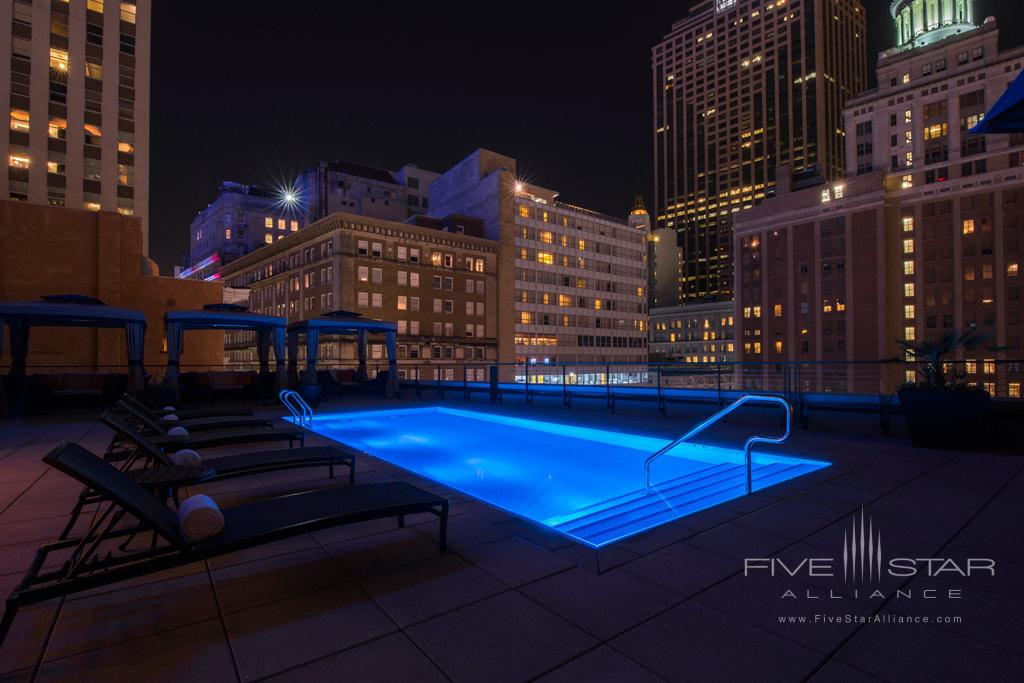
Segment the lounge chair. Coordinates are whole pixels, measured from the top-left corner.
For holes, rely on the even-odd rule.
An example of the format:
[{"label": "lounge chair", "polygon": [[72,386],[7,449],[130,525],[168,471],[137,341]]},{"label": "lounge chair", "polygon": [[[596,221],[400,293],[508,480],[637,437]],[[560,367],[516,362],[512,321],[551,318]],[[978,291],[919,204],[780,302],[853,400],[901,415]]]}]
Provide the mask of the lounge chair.
[{"label": "lounge chair", "polygon": [[[197,408],[187,409],[175,408],[174,412],[182,419],[188,419],[209,417],[252,416],[254,411],[248,408],[237,407],[235,408]],[[157,418],[164,413],[163,407],[157,405],[144,394],[137,395],[125,394],[120,398],[132,403]]]},{"label": "lounge chair", "polygon": [[[227,554],[315,531],[358,522],[394,517],[402,527],[406,515],[427,512],[439,517],[439,551],[446,551],[448,500],[404,482],[379,483],[293,494],[224,509],[225,528],[216,536],[192,543],[183,536],[176,513],[127,476],[77,444],[65,441],[43,458],[46,463],[100,493],[110,502],[97,515],[82,537],[42,545],[23,579],[8,597],[0,626],[1,645],[20,607]],[[142,533],[154,535],[154,543],[126,550],[118,542]],[[67,555],[57,560],[49,556],[62,551]]]},{"label": "lounge chair", "polygon": [[186,419],[180,418],[172,422],[165,422],[162,417],[155,417],[130,402],[122,400],[117,403],[116,409],[121,411],[153,433],[158,433],[175,426],[185,427],[189,432],[219,429],[272,427],[273,419],[239,416],[223,416],[190,418]]},{"label": "lounge chair", "polygon": [[[182,438],[167,435],[166,431],[157,426],[154,435],[150,436],[151,440],[161,448],[177,450],[186,448],[195,449],[267,441],[288,441],[291,447],[296,440],[304,444],[305,431],[295,427],[238,429],[216,429],[198,432]],[[107,425],[120,432],[122,427],[133,427],[125,418],[110,412],[105,412],[100,419]]]},{"label": "lounge chair", "polygon": [[[202,467],[211,469],[213,474],[203,479],[203,483],[282,470],[312,467],[328,467],[329,478],[334,478],[334,467],[339,466],[348,467],[349,485],[355,485],[355,463],[360,452],[340,444],[336,446],[320,446],[256,451],[215,457],[202,460]],[[105,424],[115,429],[120,437],[134,447],[134,454],[129,458],[117,458],[122,461],[122,471],[135,481],[152,481],[154,476],[153,468],[160,470],[156,475],[178,466],[167,453],[149,438],[136,429],[124,423],[113,424],[105,420]],[[81,492],[72,510],[70,518],[59,538],[64,538],[71,532],[84,506],[102,501],[103,497],[97,492],[87,488]],[[166,497],[171,498],[177,503],[179,499],[177,486],[169,485],[161,489]],[[127,469],[140,460],[145,464],[144,468]]]}]

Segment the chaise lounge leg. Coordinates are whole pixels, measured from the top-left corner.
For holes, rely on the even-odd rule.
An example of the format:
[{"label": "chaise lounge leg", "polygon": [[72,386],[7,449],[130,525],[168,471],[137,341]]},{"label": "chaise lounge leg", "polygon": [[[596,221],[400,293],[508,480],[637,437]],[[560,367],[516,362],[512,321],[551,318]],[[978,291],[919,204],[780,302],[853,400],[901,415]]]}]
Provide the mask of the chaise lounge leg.
[{"label": "chaise lounge leg", "polygon": [[68,523],[62,531],[58,538],[62,540],[67,538],[74,526],[86,502],[89,492],[87,488],[80,493],[77,501],[72,509]]},{"label": "chaise lounge leg", "polygon": [[5,609],[2,618],[0,618],[0,645],[2,645],[13,623],[14,618],[20,605],[17,599],[9,597],[6,601]]}]

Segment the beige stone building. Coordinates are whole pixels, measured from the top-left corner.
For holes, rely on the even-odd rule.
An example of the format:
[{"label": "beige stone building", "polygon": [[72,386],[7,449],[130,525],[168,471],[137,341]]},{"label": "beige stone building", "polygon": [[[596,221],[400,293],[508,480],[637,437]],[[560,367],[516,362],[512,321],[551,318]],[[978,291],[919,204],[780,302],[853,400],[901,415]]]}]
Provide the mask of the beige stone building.
[{"label": "beige stone building", "polygon": [[[445,379],[485,381],[487,363],[498,359],[498,243],[483,237],[481,221],[456,215],[441,219],[420,219],[420,225],[342,213],[335,213],[227,265],[222,272],[222,281],[230,286],[250,288],[249,306],[255,312],[287,317],[290,322],[316,317],[339,309],[369,317],[398,323],[397,352],[401,378],[441,376]],[[320,352],[321,367],[353,365],[357,356],[355,346],[346,340],[323,339]],[[228,338],[231,363],[253,363],[255,350],[242,332]],[[370,344],[368,362],[387,362],[382,342]]]},{"label": "beige stone building", "polygon": [[0,4],[0,58],[5,66],[0,72],[0,94],[8,105],[9,133],[0,137],[0,155],[8,164],[8,171],[0,175],[0,198],[56,207],[110,211],[140,218],[143,257],[149,253],[148,209],[150,35],[151,1],[83,0],[65,3],[48,0],[7,0]]},{"label": "beige stone building", "polygon": [[[562,381],[562,369],[548,366],[593,363],[647,363],[647,223],[609,216],[557,200],[558,193],[518,178],[515,159],[480,148],[438,178],[430,185],[430,204],[434,212],[476,215],[483,219],[486,235],[500,244],[498,333],[501,361],[538,366],[530,375],[540,381]],[[581,365],[567,368],[566,381],[580,383],[604,383],[608,368]],[[628,382],[637,379],[642,368],[612,368],[612,381]]]}]

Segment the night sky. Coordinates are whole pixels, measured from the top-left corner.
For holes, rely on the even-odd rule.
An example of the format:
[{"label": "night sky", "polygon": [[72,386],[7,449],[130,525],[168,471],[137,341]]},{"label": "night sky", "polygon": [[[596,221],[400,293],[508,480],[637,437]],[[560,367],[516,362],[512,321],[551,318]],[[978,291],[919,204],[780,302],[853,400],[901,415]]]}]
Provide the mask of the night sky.
[{"label": "night sky", "polygon": [[[151,254],[167,275],[187,252],[188,227],[194,215],[216,196],[216,188],[223,179],[274,186],[319,159],[345,158],[393,169],[408,161],[441,172],[479,146],[518,158],[521,176],[561,192],[561,199],[611,214],[624,215],[638,191],[650,201],[651,149],[650,49],[687,11],[689,3],[645,2],[598,3],[577,1],[494,3],[397,2],[214,2],[154,1],[151,98]],[[978,19],[993,13],[1000,20],[1003,48],[1024,42],[1024,4],[995,0],[981,0],[976,4]],[[889,0],[866,0],[869,22],[869,68],[878,51],[892,45],[895,31],[888,15]]]}]

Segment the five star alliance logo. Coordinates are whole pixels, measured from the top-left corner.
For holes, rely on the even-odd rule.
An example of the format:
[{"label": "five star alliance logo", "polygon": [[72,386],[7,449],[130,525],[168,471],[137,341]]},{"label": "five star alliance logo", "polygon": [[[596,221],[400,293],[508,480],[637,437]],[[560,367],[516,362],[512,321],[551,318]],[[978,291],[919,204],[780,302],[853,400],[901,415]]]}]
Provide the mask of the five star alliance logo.
[{"label": "five star alliance logo", "polygon": [[850,532],[844,531],[842,555],[843,577],[845,583],[875,583],[880,581],[882,576],[883,562],[881,532],[874,529],[872,518],[866,516],[863,508],[861,508],[859,522],[856,514],[852,517]]}]

